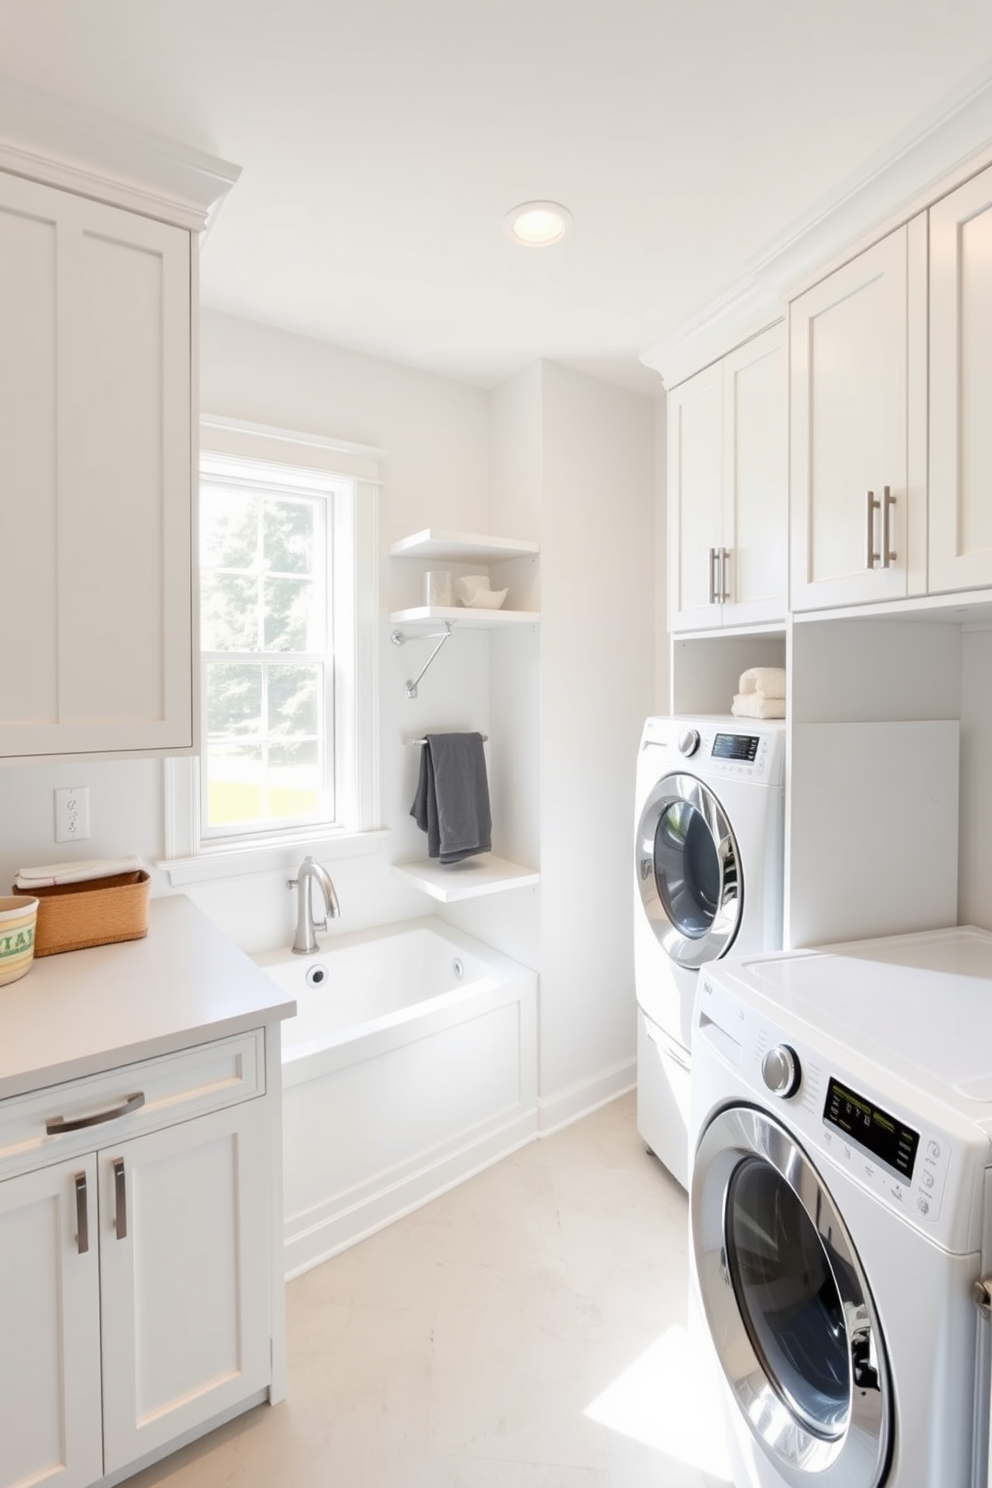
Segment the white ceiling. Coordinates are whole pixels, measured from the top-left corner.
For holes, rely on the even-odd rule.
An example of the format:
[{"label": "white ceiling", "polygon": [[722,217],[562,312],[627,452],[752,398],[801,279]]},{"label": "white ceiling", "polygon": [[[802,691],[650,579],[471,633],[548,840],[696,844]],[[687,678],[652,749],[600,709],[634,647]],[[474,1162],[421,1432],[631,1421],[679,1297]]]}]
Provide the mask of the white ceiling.
[{"label": "white ceiling", "polygon": [[[944,99],[958,94],[992,56],[992,4],[984,0],[432,0],[0,0],[0,75],[221,156],[244,169],[202,254],[204,304],[487,387],[541,355],[650,392],[659,380],[636,359],[737,279],[748,259]],[[500,230],[507,209],[531,197],[561,200],[574,213],[574,231],[555,249],[514,248]]]}]

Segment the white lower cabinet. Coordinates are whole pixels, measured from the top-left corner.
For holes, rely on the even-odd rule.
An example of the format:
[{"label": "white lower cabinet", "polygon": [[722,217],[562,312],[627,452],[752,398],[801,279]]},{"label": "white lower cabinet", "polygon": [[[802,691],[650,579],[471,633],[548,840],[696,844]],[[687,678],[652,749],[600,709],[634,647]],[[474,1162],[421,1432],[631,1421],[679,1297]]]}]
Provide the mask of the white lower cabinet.
[{"label": "white lower cabinet", "polygon": [[99,1155],[104,1468],[108,1474],[221,1413],[269,1383],[267,1164],[262,1104],[255,1101],[126,1142]]},{"label": "white lower cabinet", "polygon": [[[81,1488],[126,1468],[264,1391],[271,1378],[270,1336],[272,1155],[266,1098],[246,1099],[231,1080],[226,1098],[236,1102],[186,1120],[175,1110],[170,1126],[148,1120],[149,1103],[119,1120],[120,1140],[110,1140],[111,1124],[95,1124],[57,1141],[101,1140],[100,1148],[0,1183],[0,1488],[22,1488],[42,1482]],[[103,1077],[47,1091],[49,1111],[85,1106],[88,1087],[105,1108]],[[189,1102],[222,1104],[224,1083],[189,1080]],[[153,1092],[157,1076],[175,1082],[185,1067],[182,1055],[158,1061],[145,1085]],[[142,1085],[143,1066],[134,1065],[120,1079],[121,1088]],[[195,1072],[205,1066],[202,1049],[185,1056]]]},{"label": "white lower cabinet", "polygon": [[[99,1259],[96,1232],[96,1156],[90,1155],[81,1161],[71,1161],[0,1182],[0,1417],[0,1485],[7,1488],[51,1482],[62,1488],[84,1488],[102,1476]],[[76,1180],[80,1180],[80,1210],[91,1217],[89,1238],[78,1234]]]}]

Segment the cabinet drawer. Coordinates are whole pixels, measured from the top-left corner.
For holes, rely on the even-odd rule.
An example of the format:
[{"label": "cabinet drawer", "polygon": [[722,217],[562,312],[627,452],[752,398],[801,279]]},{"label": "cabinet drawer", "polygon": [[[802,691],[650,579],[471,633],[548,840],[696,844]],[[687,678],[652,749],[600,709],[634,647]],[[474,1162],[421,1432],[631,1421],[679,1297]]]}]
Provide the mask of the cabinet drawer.
[{"label": "cabinet drawer", "polygon": [[[50,1087],[0,1103],[0,1178],[4,1178],[244,1101],[265,1092],[264,1031],[258,1030]],[[59,1121],[66,1124],[64,1130],[50,1129]]]}]

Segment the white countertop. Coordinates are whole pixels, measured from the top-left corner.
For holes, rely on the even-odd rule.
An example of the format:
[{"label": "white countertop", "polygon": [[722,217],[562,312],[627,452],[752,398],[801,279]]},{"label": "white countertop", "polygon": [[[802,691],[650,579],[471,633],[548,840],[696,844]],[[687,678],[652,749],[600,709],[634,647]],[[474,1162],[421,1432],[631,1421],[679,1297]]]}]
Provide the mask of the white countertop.
[{"label": "white countertop", "polygon": [[296,1004],[183,895],[152,899],[148,935],[143,939],[35,959],[27,976],[0,988],[0,1099],[251,1029],[293,1016]]}]

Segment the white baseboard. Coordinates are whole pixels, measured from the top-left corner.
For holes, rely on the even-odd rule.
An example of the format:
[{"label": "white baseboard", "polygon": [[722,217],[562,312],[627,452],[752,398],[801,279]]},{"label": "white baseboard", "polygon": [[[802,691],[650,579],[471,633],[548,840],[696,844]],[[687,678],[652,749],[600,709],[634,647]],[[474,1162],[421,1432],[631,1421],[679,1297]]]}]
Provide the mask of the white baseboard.
[{"label": "white baseboard", "polygon": [[636,1060],[632,1059],[616,1065],[549,1098],[543,1099],[496,1130],[491,1130],[456,1151],[450,1153],[355,1201],[352,1193],[322,1206],[318,1220],[312,1223],[288,1219],[285,1230],[284,1264],[286,1281],[293,1279],[415,1210],[536,1139],[562,1129],[636,1087]]},{"label": "white baseboard", "polygon": [[553,1095],[538,1099],[538,1123],[539,1135],[544,1137],[589,1114],[636,1087],[637,1070],[636,1057],[615,1065],[586,1080]]},{"label": "white baseboard", "polygon": [[296,1228],[291,1218],[286,1225],[284,1259],[286,1281],[291,1280],[420,1207],[532,1141],[537,1134],[537,1111],[532,1106],[495,1131],[491,1130],[460,1149],[435,1160],[355,1202],[345,1194],[336,1206],[333,1201],[323,1206],[319,1221]]}]

